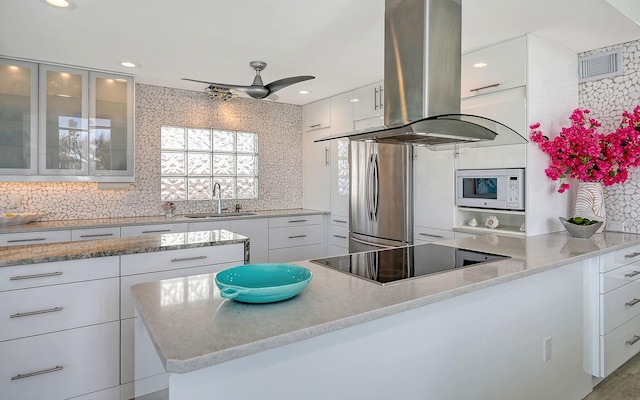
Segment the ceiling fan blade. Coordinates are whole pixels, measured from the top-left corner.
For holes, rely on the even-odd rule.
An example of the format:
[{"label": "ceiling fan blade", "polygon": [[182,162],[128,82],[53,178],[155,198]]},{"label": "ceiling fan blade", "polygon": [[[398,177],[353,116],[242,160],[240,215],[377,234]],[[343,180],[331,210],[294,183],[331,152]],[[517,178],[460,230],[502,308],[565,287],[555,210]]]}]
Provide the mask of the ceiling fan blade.
[{"label": "ceiling fan blade", "polygon": [[316,78],[313,76],[297,76],[295,77],[284,78],[270,83],[265,87],[272,93],[294,84]]},{"label": "ceiling fan blade", "polygon": [[217,83],[186,78],[182,78],[182,80],[192,81],[195,82],[202,83],[213,86],[226,89],[232,89],[236,90],[241,91],[244,89],[251,88],[251,86],[235,85]]}]

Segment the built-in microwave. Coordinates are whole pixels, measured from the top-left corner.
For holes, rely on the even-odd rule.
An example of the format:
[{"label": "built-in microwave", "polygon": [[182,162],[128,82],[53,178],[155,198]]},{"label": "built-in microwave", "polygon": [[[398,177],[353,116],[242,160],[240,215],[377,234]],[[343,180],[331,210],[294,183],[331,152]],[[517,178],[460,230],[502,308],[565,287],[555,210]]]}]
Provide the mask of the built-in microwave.
[{"label": "built-in microwave", "polygon": [[524,169],[519,168],[517,169],[490,169],[456,170],[456,206],[467,207],[512,210],[525,210],[524,179]]}]

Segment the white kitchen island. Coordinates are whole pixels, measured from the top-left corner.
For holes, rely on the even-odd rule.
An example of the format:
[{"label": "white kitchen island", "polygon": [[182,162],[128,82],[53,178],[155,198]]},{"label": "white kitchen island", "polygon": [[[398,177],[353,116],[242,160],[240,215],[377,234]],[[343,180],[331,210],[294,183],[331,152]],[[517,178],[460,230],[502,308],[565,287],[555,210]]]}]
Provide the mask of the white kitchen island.
[{"label": "white kitchen island", "polygon": [[[253,305],[221,299],[215,287],[210,296],[184,296],[184,302],[170,304],[159,294],[171,292],[168,281],[144,283],[133,287],[136,306],[170,376],[170,400],[232,397],[236,399],[497,399],[581,399],[592,390],[594,358],[597,352],[593,334],[594,319],[593,273],[598,256],[640,244],[638,235],[608,233],[589,239],[571,238],[565,232],[531,237],[487,235],[441,243],[479,251],[509,255],[509,259],[381,286],[310,262],[299,263],[315,273],[312,282],[299,296],[281,303]],[[547,352],[544,343],[551,345]]]}]

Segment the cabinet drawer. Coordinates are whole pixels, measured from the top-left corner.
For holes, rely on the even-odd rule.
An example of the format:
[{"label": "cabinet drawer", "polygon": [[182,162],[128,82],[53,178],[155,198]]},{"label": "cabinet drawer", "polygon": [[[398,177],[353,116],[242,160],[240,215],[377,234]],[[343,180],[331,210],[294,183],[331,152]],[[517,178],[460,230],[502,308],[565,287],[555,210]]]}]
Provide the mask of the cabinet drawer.
[{"label": "cabinet drawer", "polygon": [[9,234],[9,233],[0,234],[0,246],[11,246],[20,245],[37,244],[61,242],[67,242],[71,240],[71,234],[70,230],[61,230],[57,231],[39,231],[33,232],[13,233]]},{"label": "cabinet drawer", "polygon": [[0,382],[2,382],[2,398],[27,400],[64,399],[119,385],[119,321],[97,325],[9,341],[0,343]]},{"label": "cabinet drawer", "polygon": [[192,222],[188,224],[188,228],[189,232],[200,231],[214,230],[218,230],[222,229],[230,231],[231,221],[227,220],[228,221],[210,221],[196,222]]},{"label": "cabinet drawer", "polygon": [[600,275],[601,281],[601,293],[606,293],[617,288],[634,281],[640,278],[640,261],[639,261],[621,267]]},{"label": "cabinet drawer", "polygon": [[344,216],[336,215],[331,215],[331,217],[330,224],[336,226],[340,226],[344,227],[348,229],[349,227],[349,218]]},{"label": "cabinet drawer", "polygon": [[640,281],[635,281],[614,290],[601,296],[602,304],[603,333],[605,334],[609,332],[640,314]]},{"label": "cabinet drawer", "polygon": [[106,228],[101,228],[79,229],[75,229],[71,231],[71,241],[90,240],[103,239],[116,238],[120,238],[120,227],[110,227]]},{"label": "cabinet drawer", "polygon": [[600,272],[607,272],[625,265],[636,261],[640,261],[640,245],[637,245],[622,249],[612,252],[606,253],[601,257],[602,263],[601,261]]},{"label": "cabinet drawer", "polygon": [[[134,306],[130,288],[134,285],[140,283],[176,278],[207,274],[218,272],[224,269],[244,264],[243,259],[216,264],[197,267],[142,274],[123,276],[120,283],[120,294],[121,298],[120,305],[120,319],[131,318],[135,316]],[[183,293],[186,293],[186,288]]]},{"label": "cabinet drawer", "polygon": [[269,250],[269,262],[274,263],[283,263],[301,261],[311,259],[324,257],[325,255],[324,245],[320,244],[316,244],[318,245],[303,246],[288,248]]},{"label": "cabinet drawer", "polygon": [[313,225],[309,226],[295,226],[283,228],[273,228],[269,230],[269,249],[276,249],[289,247],[302,246],[323,243],[323,230],[321,225]]},{"label": "cabinet drawer", "polygon": [[121,237],[127,237],[136,236],[155,235],[165,233],[171,233],[188,232],[188,223],[178,223],[174,224],[158,224],[154,225],[132,226],[125,226],[121,227]]},{"label": "cabinet drawer", "polygon": [[329,244],[347,248],[349,247],[349,232],[348,227],[339,226],[331,225],[329,229]]},{"label": "cabinet drawer", "polygon": [[454,235],[453,231],[431,228],[416,226],[414,226],[414,239],[417,240],[429,242],[439,241],[440,240],[453,239]]},{"label": "cabinet drawer", "polygon": [[64,261],[17,266],[0,268],[0,291],[37,287],[105,278],[115,277],[119,277],[119,256],[88,259]]},{"label": "cabinet drawer", "polygon": [[119,320],[119,309],[118,294],[120,289],[118,278],[105,279],[12,291],[0,292],[0,316],[5,322],[0,325],[0,341],[35,335],[107,322]]},{"label": "cabinet drawer", "polygon": [[603,350],[603,360],[604,376],[606,377],[640,351],[640,317],[637,317],[604,336],[601,336],[601,347]]},{"label": "cabinet drawer", "polygon": [[201,247],[195,248],[126,255],[121,256],[121,276],[194,267],[221,263],[233,261],[244,260],[244,244],[233,244],[231,245]]},{"label": "cabinet drawer", "polygon": [[289,227],[293,226],[306,225],[313,225],[322,224],[323,219],[323,215],[305,215],[303,216],[279,217],[269,219],[269,228]]}]

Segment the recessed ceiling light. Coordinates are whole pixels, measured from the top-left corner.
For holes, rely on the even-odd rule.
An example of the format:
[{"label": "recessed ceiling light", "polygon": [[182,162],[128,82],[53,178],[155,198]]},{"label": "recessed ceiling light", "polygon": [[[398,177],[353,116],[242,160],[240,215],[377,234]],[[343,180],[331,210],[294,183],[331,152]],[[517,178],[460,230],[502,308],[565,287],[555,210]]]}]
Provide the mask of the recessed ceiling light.
[{"label": "recessed ceiling light", "polygon": [[140,64],[139,64],[132,62],[128,61],[125,61],[120,63],[123,67],[131,68],[135,68],[140,67]]},{"label": "recessed ceiling light", "polygon": [[299,90],[298,93],[302,95],[305,95],[310,94],[310,91],[308,90]]},{"label": "recessed ceiling light", "polygon": [[483,62],[481,62],[474,64],[473,67],[476,68],[483,68],[487,66],[487,64]]},{"label": "recessed ceiling light", "polygon": [[115,80],[116,82],[125,83],[127,82],[127,80],[122,78],[116,78]]},{"label": "recessed ceiling light", "polygon": [[51,5],[55,7],[62,8],[71,8],[71,4],[69,1],[65,0],[45,0],[47,4]]},{"label": "recessed ceiling light", "polygon": [[359,102],[359,99],[357,98],[352,98],[354,99],[350,99],[350,102]]}]

